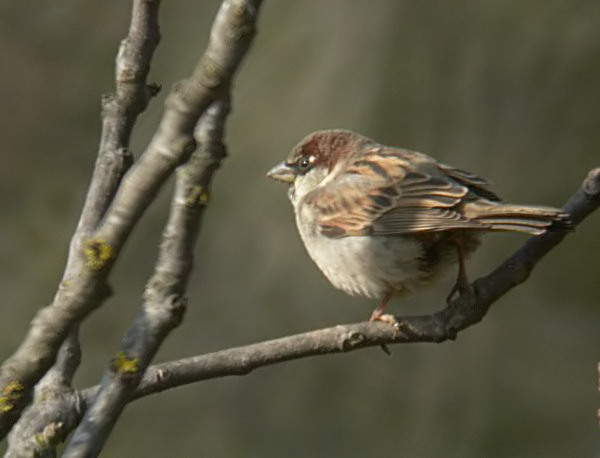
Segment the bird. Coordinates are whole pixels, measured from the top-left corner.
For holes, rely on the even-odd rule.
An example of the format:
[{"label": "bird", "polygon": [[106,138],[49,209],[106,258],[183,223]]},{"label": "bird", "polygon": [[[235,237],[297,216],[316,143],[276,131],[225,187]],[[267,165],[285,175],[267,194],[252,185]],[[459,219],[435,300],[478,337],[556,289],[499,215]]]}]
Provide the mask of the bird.
[{"label": "bird", "polygon": [[392,297],[415,291],[432,284],[454,265],[458,266],[456,281],[446,299],[448,303],[470,289],[464,261],[479,246],[481,233],[502,231],[519,232],[535,236],[549,230],[568,230],[571,225],[568,215],[558,208],[533,205],[516,205],[504,202],[491,190],[487,181],[474,174],[439,162],[429,155],[411,150],[382,145],[371,139],[349,130],[333,129],[313,132],[299,142],[286,159],[269,170],[266,176],[289,185],[288,195],[292,204],[299,233],[308,254],[332,285],[349,294],[379,300],[369,319],[374,321],[395,322],[395,316],[384,313]]}]

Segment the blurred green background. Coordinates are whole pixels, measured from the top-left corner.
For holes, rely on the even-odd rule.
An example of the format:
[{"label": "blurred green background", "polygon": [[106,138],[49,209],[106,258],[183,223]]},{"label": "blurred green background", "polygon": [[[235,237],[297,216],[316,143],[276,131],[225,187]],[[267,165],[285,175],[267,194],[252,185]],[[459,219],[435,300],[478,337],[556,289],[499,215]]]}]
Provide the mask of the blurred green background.
[{"label": "blurred green background", "polygon": [[[385,143],[419,150],[490,179],[499,195],[513,202],[561,205],[574,192],[589,169],[600,164],[600,1],[483,0],[265,1],[255,42],[237,78],[227,134],[230,155],[215,180],[212,199],[198,246],[186,319],[163,346],[156,360],[163,361],[367,318],[375,304],[332,289],[306,255],[297,234],[284,187],[265,178],[264,173],[310,131],[326,128],[350,128]],[[528,282],[499,301],[482,323],[460,334],[456,343],[395,346],[389,359],[377,347],[349,354],[307,359],[258,370],[248,376],[204,382],[140,400],[129,406],[112,434],[103,456],[209,456],[213,457],[396,456],[441,457],[600,456],[596,409],[600,407],[596,370],[600,349],[599,215],[593,216],[542,262]],[[0,281],[3,300],[0,315],[0,360],[12,354],[37,309],[52,300],[98,149],[100,93],[112,90],[115,54],[128,26],[130,3],[120,0],[85,3],[77,0],[0,2],[0,130],[3,164],[0,170]],[[79,387],[95,384],[139,306],[140,295],[152,268],[169,198],[170,184],[140,222],[111,277],[116,294],[83,325],[84,360],[76,381]],[[139,155],[159,119],[165,94],[174,82],[190,73],[205,44],[219,1],[164,0],[160,16],[163,36],[150,76],[165,89],[139,121],[132,148]],[[486,273],[525,240],[521,235],[491,235],[467,266],[472,278]],[[434,290],[390,307],[396,313],[423,313],[440,309],[452,278]]]}]

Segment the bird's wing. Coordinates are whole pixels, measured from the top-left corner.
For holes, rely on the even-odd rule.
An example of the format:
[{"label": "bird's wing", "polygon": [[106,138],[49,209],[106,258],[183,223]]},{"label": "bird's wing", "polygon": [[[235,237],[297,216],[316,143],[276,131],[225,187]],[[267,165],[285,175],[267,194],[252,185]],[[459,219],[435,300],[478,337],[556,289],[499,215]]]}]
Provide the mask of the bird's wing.
[{"label": "bird's wing", "polygon": [[343,173],[323,186],[317,188],[305,196],[304,204],[313,207],[316,220],[322,234],[331,237],[338,237],[362,235],[396,235],[466,228],[486,228],[485,224],[465,217],[461,212],[462,204],[478,195],[481,188],[483,197],[498,197],[485,189],[485,181],[471,174],[437,164],[427,156],[408,151],[386,148],[373,154],[367,154],[351,164]]},{"label": "bird's wing", "polygon": [[471,192],[491,201],[502,201],[499,196],[489,189],[489,183],[482,178],[472,173],[443,164],[437,164],[438,168],[445,174],[451,178],[468,187]]}]

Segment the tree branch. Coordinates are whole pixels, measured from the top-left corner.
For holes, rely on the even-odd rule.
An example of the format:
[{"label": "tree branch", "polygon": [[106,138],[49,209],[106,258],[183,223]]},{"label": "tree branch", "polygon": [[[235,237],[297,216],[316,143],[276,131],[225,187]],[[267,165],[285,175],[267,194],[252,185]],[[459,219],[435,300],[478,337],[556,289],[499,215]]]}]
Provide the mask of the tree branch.
[{"label": "tree branch", "polygon": [[225,155],[225,147],[222,141],[225,120],[229,110],[229,103],[225,100],[218,100],[204,113],[199,122],[196,136],[199,147],[186,164],[178,169],[169,218],[165,228],[155,271],[146,288],[140,315],[126,332],[121,349],[106,371],[98,393],[88,408],[65,451],[63,456],[98,456],[109,434],[139,383],[146,369],[165,338],[181,321],[187,302],[184,296],[193,261],[193,251],[204,209],[208,201],[210,180]]},{"label": "tree branch", "polygon": [[71,386],[72,379],[81,359],[81,354],[77,332],[72,332],[64,342],[54,365],[39,382],[36,386],[34,402],[26,408],[21,416],[8,435],[8,447],[5,458],[14,458],[28,456],[55,456],[55,449],[66,437],[78,423],[83,411],[82,400],[77,392]]},{"label": "tree branch", "polygon": [[93,253],[102,247],[89,243],[91,233],[95,230],[110,204],[123,176],[133,161],[128,149],[131,131],[139,114],[144,111],[150,98],[157,93],[157,86],[145,84],[150,61],[160,39],[157,19],[160,0],[135,0],[128,36],[122,43],[117,60],[116,91],[102,98],[102,134],[95,168],[78,225],[71,241],[69,254],[62,280],[52,304],[44,308],[36,315],[26,336],[18,349],[0,368],[0,438],[6,434],[30,400],[33,387],[53,363],[60,346],[74,325],[84,316],[96,307],[111,293],[105,281],[107,273],[89,267],[90,258],[82,257],[82,252]]},{"label": "tree branch", "polygon": [[224,0],[214,23],[208,48],[191,78],[178,84],[167,98],[166,108],[157,131],[144,154],[123,180],[110,207],[97,230],[84,240],[77,252],[85,265],[74,276],[63,281],[52,305],[44,308],[38,312],[27,335],[17,351],[0,367],[0,437],[4,436],[29,400],[33,386],[51,365],[62,342],[73,325],[79,322],[110,294],[106,281],[116,258],[132,229],[175,167],[186,160],[194,148],[193,129],[200,116],[218,95],[226,93],[233,75],[250,45],[261,0]]}]

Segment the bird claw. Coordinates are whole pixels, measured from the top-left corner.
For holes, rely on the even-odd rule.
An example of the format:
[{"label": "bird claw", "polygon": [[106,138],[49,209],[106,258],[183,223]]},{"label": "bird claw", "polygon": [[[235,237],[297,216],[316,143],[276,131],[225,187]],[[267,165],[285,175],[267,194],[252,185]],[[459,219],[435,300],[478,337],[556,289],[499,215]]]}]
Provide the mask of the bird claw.
[{"label": "bird claw", "polygon": [[381,313],[376,310],[373,313],[370,318],[370,321],[378,321],[389,324],[394,327],[394,331],[399,332],[401,329],[401,324],[394,315],[390,314]]},{"label": "bird claw", "polygon": [[472,291],[472,289],[471,285],[467,283],[466,285],[460,285],[456,284],[452,289],[446,298],[446,302],[449,306],[453,301],[466,294]]},{"label": "bird claw", "polygon": [[[377,310],[372,313],[369,321],[379,321],[384,323],[389,324],[394,328],[394,336],[400,333],[401,328],[401,324],[394,315],[390,314],[385,314],[378,310]],[[386,344],[381,344],[380,347],[384,353],[388,356],[392,356],[391,352]]]}]

